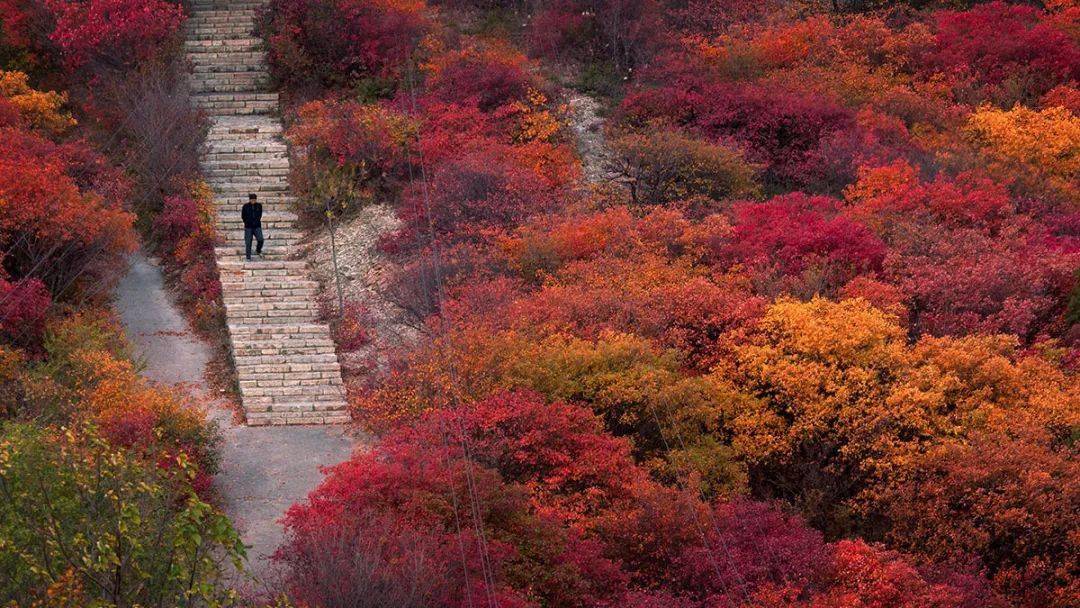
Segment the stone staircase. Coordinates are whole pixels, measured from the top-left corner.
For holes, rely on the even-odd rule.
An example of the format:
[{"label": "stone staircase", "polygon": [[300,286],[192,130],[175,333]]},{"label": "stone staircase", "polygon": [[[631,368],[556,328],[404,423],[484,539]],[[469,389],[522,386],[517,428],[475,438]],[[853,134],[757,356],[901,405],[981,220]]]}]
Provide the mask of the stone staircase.
[{"label": "stone staircase", "polygon": [[[203,174],[213,190],[218,214],[219,245],[215,250],[222,287],[231,348],[248,425],[345,423],[349,421],[340,367],[327,325],[318,322],[317,283],[308,279],[304,262],[288,259],[301,237],[295,225],[288,180],[289,162],[280,120],[275,116],[279,96],[268,89],[268,72],[260,42],[253,34],[256,10],[261,2],[250,0],[192,0],[184,45],[193,67],[191,86],[194,103],[208,115],[211,124],[206,147],[201,160]],[[249,262],[244,259],[243,227],[239,210],[253,191],[263,205],[264,255]]]}]

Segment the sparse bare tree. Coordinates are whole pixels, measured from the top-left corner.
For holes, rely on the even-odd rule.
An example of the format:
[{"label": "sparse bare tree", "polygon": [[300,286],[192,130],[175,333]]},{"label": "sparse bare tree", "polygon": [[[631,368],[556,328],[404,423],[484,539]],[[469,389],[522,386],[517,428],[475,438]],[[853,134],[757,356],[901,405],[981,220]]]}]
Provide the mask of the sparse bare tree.
[{"label": "sparse bare tree", "polygon": [[350,535],[337,528],[329,529],[314,537],[306,536],[304,542],[297,539],[287,545],[282,555],[289,568],[287,584],[300,602],[323,608],[426,608],[436,606],[439,591],[443,588],[445,575],[435,557],[436,549],[430,539],[400,533],[395,527],[374,522],[360,528],[363,532]]},{"label": "sparse bare tree", "polygon": [[110,150],[121,156],[134,179],[133,201],[143,210],[154,213],[161,209],[163,197],[182,190],[186,182],[199,174],[199,151],[208,129],[205,119],[193,107],[182,65],[175,62],[167,65],[149,65],[108,82],[101,93],[117,122],[117,141],[106,142]]}]

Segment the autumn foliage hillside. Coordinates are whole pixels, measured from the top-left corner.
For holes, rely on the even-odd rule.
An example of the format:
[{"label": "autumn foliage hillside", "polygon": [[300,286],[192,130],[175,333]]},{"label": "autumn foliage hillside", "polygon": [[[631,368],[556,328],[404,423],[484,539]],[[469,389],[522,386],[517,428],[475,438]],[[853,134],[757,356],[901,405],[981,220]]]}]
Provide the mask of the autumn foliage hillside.
[{"label": "autumn foliage hillside", "polygon": [[[220,605],[229,598],[220,581],[222,561],[242,556],[243,549],[229,521],[211,503],[210,479],[217,469],[217,436],[199,408],[177,390],[148,383],[109,308],[111,292],[137,244],[139,225],[177,271],[206,263],[197,254],[211,243],[188,196],[194,176],[177,158],[178,138],[146,136],[157,128],[131,112],[152,108],[155,121],[169,118],[154,101],[168,105],[168,96],[147,94],[158,85],[184,14],[180,5],[156,0],[96,0],[89,2],[0,1],[0,257],[0,604],[16,606]],[[193,284],[195,294],[214,287]]]},{"label": "autumn foliage hillside", "polygon": [[[403,227],[382,243],[401,269],[386,291],[425,328],[421,340],[397,352],[390,370],[353,382],[354,415],[384,436],[376,450],[334,468],[325,484],[289,515],[292,540],[282,551],[295,598],[326,607],[362,596],[397,605],[606,606],[1071,606],[1079,599],[1076,436],[1080,399],[1075,378],[1080,334],[1078,199],[1080,41],[1076,6],[985,3],[940,8],[899,3],[665,3],[658,0],[570,0],[527,7],[521,3],[274,0],[263,26],[276,68],[292,95],[290,140],[303,154],[301,193],[317,210],[326,192],[353,205],[393,200]],[[606,129],[609,184],[585,184],[558,92],[543,68],[568,64],[586,75],[618,73]]]}]

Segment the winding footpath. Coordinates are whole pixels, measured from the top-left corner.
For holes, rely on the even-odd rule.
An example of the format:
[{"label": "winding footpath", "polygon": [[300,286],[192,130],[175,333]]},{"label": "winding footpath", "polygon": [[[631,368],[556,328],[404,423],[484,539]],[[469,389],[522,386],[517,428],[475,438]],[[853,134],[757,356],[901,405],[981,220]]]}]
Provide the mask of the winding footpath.
[{"label": "winding footpath", "polygon": [[214,481],[224,510],[234,523],[248,548],[248,568],[256,586],[275,575],[268,558],[284,540],[284,531],[279,521],[291,505],[304,499],[322,480],[321,467],[334,465],[348,458],[362,440],[351,436],[340,426],[274,426],[252,427],[232,422],[233,411],[211,394],[205,379],[205,369],[212,356],[210,347],[195,336],[165,286],[160,269],[140,252],[129,258],[129,270],[114,292],[115,306],[128,338],[145,367],[143,375],[153,382],[183,386],[199,401],[209,404],[209,415],[221,428],[220,470]]},{"label": "winding footpath", "polygon": [[[267,89],[269,76],[261,41],[253,33],[259,0],[192,0],[185,47],[194,69],[191,80],[193,102],[208,115],[211,127],[201,162],[204,176],[214,193],[220,243],[216,251],[234,365],[248,425],[280,425],[345,423],[349,420],[340,366],[327,326],[318,321],[317,283],[309,279],[305,261],[290,259],[300,241],[288,183],[289,161],[278,112],[278,94]],[[263,206],[264,254],[249,262],[244,259],[244,231],[239,211],[250,193],[256,193]]]},{"label": "winding footpath", "polygon": [[[268,558],[285,540],[280,520],[291,505],[302,500],[323,480],[322,467],[338,464],[366,442],[338,424],[349,421],[338,360],[327,326],[317,321],[317,283],[308,279],[305,262],[289,259],[299,240],[295,214],[289,212],[288,157],[277,112],[277,94],[266,90],[268,74],[259,41],[253,36],[256,2],[251,0],[193,0],[185,45],[194,69],[191,81],[193,101],[209,115],[211,126],[202,162],[203,172],[214,192],[221,242],[215,253],[222,285],[231,348],[247,424],[235,423],[233,410],[209,389],[204,377],[213,352],[193,333],[165,286],[160,268],[140,252],[130,257],[128,271],[114,293],[116,311],[150,381],[187,387],[198,402],[208,403],[209,415],[221,428],[221,469],[214,482],[222,504],[249,548],[247,572],[234,583],[239,587],[271,585],[277,574]],[[265,256],[250,262],[244,261],[240,207],[251,191],[264,203]]]}]

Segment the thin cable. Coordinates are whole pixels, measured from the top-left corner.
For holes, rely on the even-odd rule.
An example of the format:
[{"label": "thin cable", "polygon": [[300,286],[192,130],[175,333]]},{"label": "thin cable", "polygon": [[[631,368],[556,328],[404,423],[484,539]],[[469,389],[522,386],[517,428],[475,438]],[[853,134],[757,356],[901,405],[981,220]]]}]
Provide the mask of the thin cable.
[{"label": "thin cable", "polygon": [[[466,464],[465,474],[474,530],[480,551],[481,565],[488,607],[497,608],[494,574],[485,532],[479,498],[476,488],[471,455],[463,432],[458,434]],[[422,150],[418,148],[417,153],[424,212],[428,223],[428,233],[430,248],[435,258],[432,268],[434,276],[436,305],[441,311],[444,301],[444,280],[441,274],[441,250],[435,233],[430,200],[430,190],[425,161]],[[408,67],[406,80],[412,115],[417,115],[416,87],[414,79],[414,66],[411,62]],[[456,386],[458,382],[454,365],[450,364],[451,386]],[[425,293],[429,299],[432,294],[426,282],[424,282]],[[451,391],[451,399],[454,403],[457,398],[456,391]],[[459,410],[460,404],[452,403],[452,410]],[[466,575],[466,590],[470,596],[468,579]],[[415,236],[419,241],[419,232]],[[455,518],[459,517],[455,509]]]},{"label": "thin cable", "polygon": [[[744,600],[749,600],[746,582],[731,557],[730,549],[720,533],[712,513],[712,506],[706,502],[705,504],[712,528],[718,541],[723,545],[723,553],[728,565],[728,570],[732,572],[739,581],[738,589],[742,592]],[[696,509],[691,509],[695,528],[702,541],[705,550],[719,582],[724,581],[715,553],[710,544],[707,533],[701,522]],[[650,404],[649,409],[656,425],[667,457],[671,461],[671,448],[665,435],[663,428],[652,404]],[[685,484],[680,481],[679,483],[684,491],[686,490]],[[682,447],[685,451],[685,443]]]}]

